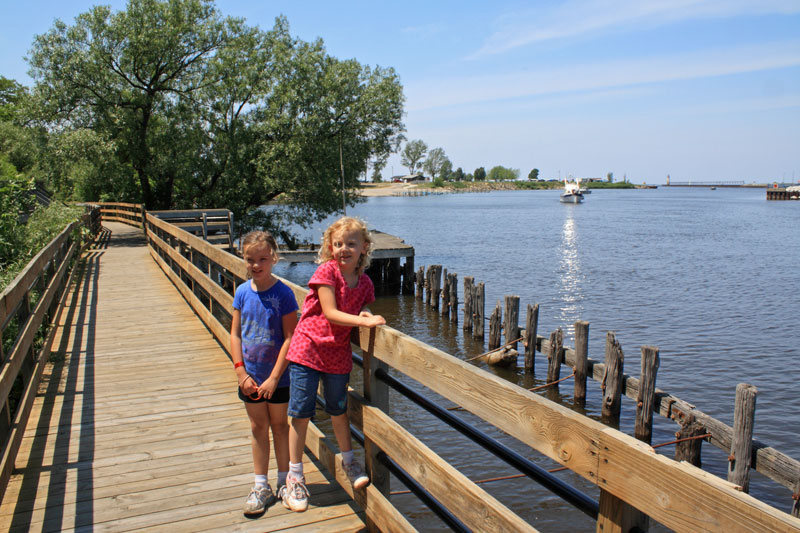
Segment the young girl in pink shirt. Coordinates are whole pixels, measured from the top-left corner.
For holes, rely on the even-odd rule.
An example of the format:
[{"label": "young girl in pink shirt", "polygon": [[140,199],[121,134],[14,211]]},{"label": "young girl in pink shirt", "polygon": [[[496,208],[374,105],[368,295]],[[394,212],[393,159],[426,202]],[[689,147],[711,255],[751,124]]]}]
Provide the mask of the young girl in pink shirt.
[{"label": "young girl in pink shirt", "polygon": [[347,387],[352,366],[352,353],[350,345],[350,332],[353,327],[372,327],[386,323],[383,317],[370,313],[364,307],[374,300],[374,286],[364,271],[369,263],[371,240],[366,226],[358,219],[343,217],[331,225],[325,232],[318,260],[319,266],[309,282],[310,291],[304,302],[300,319],[294,333],[287,356],[291,381],[288,413],[292,418],[289,439],[290,462],[286,485],[281,488],[278,496],[285,507],[294,511],[306,511],[308,504],[308,493],[303,474],[302,456],[309,420],[314,413],[318,383],[322,380],[326,405],[342,456],[345,471],[354,488],[359,490],[370,483],[358,462],[354,461],[347,412]]}]

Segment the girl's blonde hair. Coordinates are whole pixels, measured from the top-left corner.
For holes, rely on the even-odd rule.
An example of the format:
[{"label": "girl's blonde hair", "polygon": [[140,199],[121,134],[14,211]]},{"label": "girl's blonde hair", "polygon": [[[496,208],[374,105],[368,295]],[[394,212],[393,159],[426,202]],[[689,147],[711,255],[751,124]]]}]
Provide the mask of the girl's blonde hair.
[{"label": "girl's blonde hair", "polygon": [[243,237],[241,246],[242,254],[244,254],[244,250],[249,246],[256,244],[266,244],[270,249],[275,263],[280,259],[277,243],[275,239],[269,232],[262,230],[255,230],[248,233]]},{"label": "girl's blonde hair", "polygon": [[318,253],[317,263],[322,264],[332,259],[332,242],[335,235],[342,231],[359,231],[367,246],[366,253],[361,256],[357,268],[359,276],[369,267],[373,243],[366,225],[362,220],[352,217],[342,217],[329,226],[324,232],[322,245]]}]

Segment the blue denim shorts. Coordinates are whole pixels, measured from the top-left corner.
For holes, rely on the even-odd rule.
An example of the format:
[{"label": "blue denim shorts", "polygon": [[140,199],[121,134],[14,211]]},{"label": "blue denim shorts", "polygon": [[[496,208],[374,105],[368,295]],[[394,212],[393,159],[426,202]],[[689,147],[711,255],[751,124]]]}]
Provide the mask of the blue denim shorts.
[{"label": "blue denim shorts", "polygon": [[333,416],[344,414],[347,410],[347,388],[349,381],[349,374],[328,374],[290,361],[289,370],[291,379],[288,415],[295,418],[310,418],[315,414],[317,390],[320,379],[323,385],[323,394],[326,404],[325,411]]}]

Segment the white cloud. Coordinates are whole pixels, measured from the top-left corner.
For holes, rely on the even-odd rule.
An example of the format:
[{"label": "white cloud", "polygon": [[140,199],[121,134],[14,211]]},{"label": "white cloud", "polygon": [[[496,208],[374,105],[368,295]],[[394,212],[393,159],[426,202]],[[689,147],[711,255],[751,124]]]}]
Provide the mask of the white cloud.
[{"label": "white cloud", "polygon": [[755,2],[748,0],[569,0],[550,9],[538,8],[504,14],[495,23],[496,30],[479,50],[468,56],[467,59],[475,59],[502,53],[521,47],[542,42],[576,37],[584,35],[626,31],[632,28],[638,30],[686,20],[769,14],[788,14],[800,12],[800,3],[795,0],[766,0]]},{"label": "white cloud", "polygon": [[512,74],[426,80],[406,84],[407,108],[409,112],[450,106],[535,96],[627,87],[644,84],[694,79],[800,66],[800,41],[785,41],[771,43],[683,53],[676,55],[566,66],[553,69],[516,72]]}]

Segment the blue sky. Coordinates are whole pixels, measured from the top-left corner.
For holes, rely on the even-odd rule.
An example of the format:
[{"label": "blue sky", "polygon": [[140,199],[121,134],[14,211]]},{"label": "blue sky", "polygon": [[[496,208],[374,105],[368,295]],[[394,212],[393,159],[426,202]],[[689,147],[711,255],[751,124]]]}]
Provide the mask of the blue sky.
[{"label": "blue sky", "polygon": [[[218,0],[217,5],[223,14],[241,17],[268,30],[279,13],[287,16],[293,34],[305,40],[322,38],[331,55],[396,69],[405,88],[407,138],[424,140],[430,147],[442,147],[455,166],[467,171],[499,165],[520,169],[523,178],[535,166],[545,179],[562,176],[601,177],[612,171],[616,180],[626,176],[634,182],[663,183],[669,173],[673,180],[738,180],[751,181],[800,180],[800,0],[606,0],[455,2],[277,1]],[[0,74],[30,86],[25,57],[35,35],[46,32],[57,17],[68,23],[97,2],[76,0],[0,0]],[[383,176],[406,173],[397,156],[391,158]],[[125,1],[102,2],[123,9]]]}]

